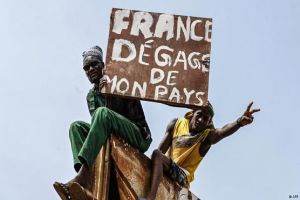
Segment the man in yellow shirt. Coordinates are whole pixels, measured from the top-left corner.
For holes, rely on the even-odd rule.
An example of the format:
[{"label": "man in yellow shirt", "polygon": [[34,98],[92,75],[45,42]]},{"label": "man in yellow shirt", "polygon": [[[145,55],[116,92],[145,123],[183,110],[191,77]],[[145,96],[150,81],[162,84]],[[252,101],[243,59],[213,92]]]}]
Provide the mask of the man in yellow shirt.
[{"label": "man in yellow shirt", "polygon": [[241,127],[252,123],[254,118],[252,114],[261,110],[259,109],[251,109],[253,102],[251,102],[242,116],[235,121],[220,128],[215,129],[213,125],[212,120],[214,113],[213,109],[210,103],[206,106],[204,106],[199,109],[187,113],[184,118],[175,119],[170,122],[167,127],[165,136],[160,144],[158,149],[153,151],[152,158],[152,167],[151,188],[146,198],[140,198],[140,200],[154,200],[157,192],[158,187],[164,172],[181,186],[189,188],[190,182],[194,181],[194,173],[205,155],[213,144],[215,144],[224,138],[236,132]]}]

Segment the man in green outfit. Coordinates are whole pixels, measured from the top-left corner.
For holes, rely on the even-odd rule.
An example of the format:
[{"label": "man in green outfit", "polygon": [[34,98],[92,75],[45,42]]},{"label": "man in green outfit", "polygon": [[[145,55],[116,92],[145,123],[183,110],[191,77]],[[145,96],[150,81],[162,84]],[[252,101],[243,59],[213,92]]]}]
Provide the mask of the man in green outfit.
[{"label": "man in green outfit", "polygon": [[102,48],[95,46],[83,53],[83,68],[89,80],[94,86],[89,92],[87,96],[87,100],[89,111],[92,117],[91,124],[81,121],[73,122],[70,127],[69,134],[73,155],[75,169],[78,173],[76,177],[65,184],[57,182],[54,183],[54,187],[62,200],[67,200],[72,198],[72,190],[70,194],[71,185],[78,185],[84,189],[87,199],[95,199],[91,193],[91,185],[90,170],[101,148],[108,138],[111,133],[117,134],[130,144],[138,149],[142,152],[145,152],[149,147],[152,141],[150,131],[145,118],[141,103],[139,100],[126,99],[118,97],[108,96],[101,95],[101,88],[106,84],[106,80],[103,76],[103,72],[104,66]]}]

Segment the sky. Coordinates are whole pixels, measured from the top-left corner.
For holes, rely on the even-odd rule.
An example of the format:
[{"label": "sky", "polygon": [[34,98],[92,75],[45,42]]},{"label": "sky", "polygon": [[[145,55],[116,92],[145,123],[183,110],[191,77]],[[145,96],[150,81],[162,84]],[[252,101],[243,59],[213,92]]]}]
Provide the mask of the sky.
[{"label": "sky", "polygon": [[[300,195],[300,152],[298,123],[299,117],[300,53],[300,2],[296,0],[230,0],[226,1],[218,0],[205,1],[201,0],[167,0],[163,1],[155,0],[150,1],[116,0],[109,1],[49,0],[40,1],[36,0],[0,0],[0,95],[0,139],[0,200],[50,200],[59,199],[52,186],[54,181],[67,181],[75,176],[68,134],[69,125],[76,120],[91,121],[85,99],[88,91],[91,86],[82,69],[82,52],[93,45],[98,45],[106,50],[109,28],[110,15],[112,7],[190,16],[209,17],[213,19],[210,78],[209,83],[209,98],[214,107],[215,113],[214,122],[217,127],[221,127],[227,123],[235,121],[243,112],[250,101],[254,101],[254,108],[261,108],[261,112],[256,113],[253,124],[242,128],[233,135],[221,141],[212,147],[197,170],[195,180],[191,185],[191,191],[203,200],[230,200],[280,200],[291,199],[290,195]],[[152,151],[157,147],[168,123],[173,118],[183,116],[187,109],[170,107],[159,103],[143,102],[143,108],[153,136],[153,142],[146,154],[150,156]]]}]

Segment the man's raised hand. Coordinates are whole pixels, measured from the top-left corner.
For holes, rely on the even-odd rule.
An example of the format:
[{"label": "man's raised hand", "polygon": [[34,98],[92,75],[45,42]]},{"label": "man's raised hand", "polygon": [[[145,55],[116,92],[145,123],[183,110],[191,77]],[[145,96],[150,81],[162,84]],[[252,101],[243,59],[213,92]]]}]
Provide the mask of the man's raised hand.
[{"label": "man's raised hand", "polygon": [[253,104],[253,100],[252,103],[251,101],[247,107],[246,111],[244,113],[237,121],[237,122],[240,126],[244,126],[249,124],[253,122],[254,116],[252,115],[256,112],[259,112],[260,110],[259,108],[255,109],[251,109],[251,108]]}]

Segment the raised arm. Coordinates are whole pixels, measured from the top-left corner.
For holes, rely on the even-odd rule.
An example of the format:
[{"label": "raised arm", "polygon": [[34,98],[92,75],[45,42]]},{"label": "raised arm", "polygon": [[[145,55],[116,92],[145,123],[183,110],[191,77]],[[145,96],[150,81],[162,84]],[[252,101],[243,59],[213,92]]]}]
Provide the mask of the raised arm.
[{"label": "raised arm", "polygon": [[209,140],[211,144],[215,144],[224,138],[234,133],[241,127],[252,123],[254,118],[253,115],[255,112],[259,112],[261,110],[259,109],[251,109],[253,102],[251,102],[247,107],[246,111],[244,112],[242,116],[237,119],[237,120],[231,123],[227,124],[221,128],[217,129],[216,129],[209,135],[208,140]]},{"label": "raised arm", "polygon": [[177,120],[178,119],[173,119],[167,126],[165,135],[164,136],[160,144],[159,145],[158,149],[164,154],[166,153],[168,149],[171,145],[172,141],[172,133]]}]

